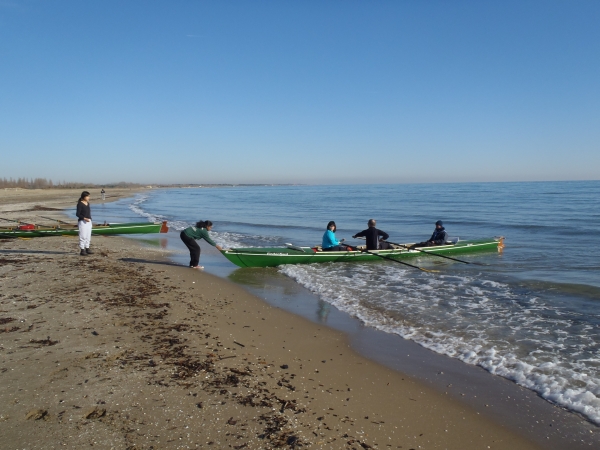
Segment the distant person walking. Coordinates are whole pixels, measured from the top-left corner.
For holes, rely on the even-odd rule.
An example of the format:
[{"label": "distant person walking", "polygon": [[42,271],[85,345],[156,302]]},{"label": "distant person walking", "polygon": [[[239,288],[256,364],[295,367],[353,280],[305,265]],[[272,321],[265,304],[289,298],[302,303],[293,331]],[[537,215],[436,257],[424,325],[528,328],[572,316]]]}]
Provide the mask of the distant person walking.
[{"label": "distant person walking", "polygon": [[188,248],[190,252],[190,260],[189,267],[196,269],[204,269],[204,267],[199,265],[200,255],[201,251],[200,247],[196,241],[197,240],[203,239],[211,245],[215,247],[221,252],[222,247],[216,244],[210,237],[208,232],[212,229],[213,223],[207,220],[207,221],[198,221],[195,226],[188,227],[180,233],[180,237],[183,242]]},{"label": "distant person walking", "polygon": [[92,224],[91,211],[89,203],[90,193],[87,191],[83,191],[77,203],[76,215],[78,220],[80,255],[82,256],[86,256],[93,253],[90,249],[90,245],[92,228]]},{"label": "distant person walking", "polygon": [[105,198],[105,192],[104,188],[102,188],[101,193],[101,198],[104,202]]}]

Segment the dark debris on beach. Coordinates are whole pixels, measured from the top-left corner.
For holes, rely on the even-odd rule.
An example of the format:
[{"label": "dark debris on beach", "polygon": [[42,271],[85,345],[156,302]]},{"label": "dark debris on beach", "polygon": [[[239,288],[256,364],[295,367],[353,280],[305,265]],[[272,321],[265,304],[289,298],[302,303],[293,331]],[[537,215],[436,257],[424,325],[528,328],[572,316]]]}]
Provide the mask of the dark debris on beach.
[{"label": "dark debris on beach", "polygon": [[[45,284],[43,291],[32,297],[24,295],[15,287],[0,296],[3,305],[13,303],[22,307],[21,313],[28,312],[27,326],[40,332],[51,326],[43,320],[45,308],[60,308],[78,321],[66,321],[62,326],[72,329],[71,335],[85,331],[98,349],[85,354],[66,352],[70,342],[55,338],[28,338],[29,346],[14,347],[10,352],[38,351],[50,347],[54,353],[62,351],[70,354],[70,363],[45,375],[51,384],[39,388],[56,392],[57,406],[35,410],[27,417],[76,428],[65,433],[82,433],[85,427],[99,427],[129,448],[161,448],[161,442],[168,445],[171,439],[182,439],[215,448],[310,448],[314,445],[335,442],[338,448],[372,448],[355,437],[332,429],[321,421],[297,392],[291,375],[274,372],[272,368],[288,369],[290,365],[273,363],[244,352],[246,344],[234,341],[233,348],[226,348],[210,326],[210,318],[232,302],[224,298],[209,305],[198,301],[188,289],[161,275],[161,270],[121,261],[117,252],[105,252],[109,256],[82,260],[76,257],[28,256],[3,257],[4,278]],[[15,316],[2,316],[0,332],[7,333],[19,330]],[[156,425],[140,412],[142,402],[150,402],[145,411],[164,410]],[[23,277],[22,268],[35,263],[36,281]],[[177,307],[186,309],[186,315],[174,315],[173,295],[177,300]],[[105,399],[96,399],[85,393],[93,388]],[[86,287],[83,294],[73,289],[83,280]],[[43,263],[52,264],[55,272],[44,273]],[[67,400],[69,389],[82,393]],[[339,424],[345,424],[349,418],[339,417]],[[88,342],[81,336],[77,345]],[[176,406],[173,399],[183,399]],[[110,316],[111,324],[102,318]],[[192,426],[193,432],[182,432]]]}]

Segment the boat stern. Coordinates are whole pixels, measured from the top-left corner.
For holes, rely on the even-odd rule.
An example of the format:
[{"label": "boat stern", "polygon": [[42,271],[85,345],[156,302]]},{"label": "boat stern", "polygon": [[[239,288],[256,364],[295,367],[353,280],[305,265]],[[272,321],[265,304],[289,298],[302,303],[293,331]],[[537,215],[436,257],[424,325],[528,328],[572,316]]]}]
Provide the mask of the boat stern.
[{"label": "boat stern", "polygon": [[501,237],[494,238],[496,239],[498,243],[497,248],[498,248],[498,252],[502,252],[505,247],[504,243],[505,237],[503,236],[499,236]]}]

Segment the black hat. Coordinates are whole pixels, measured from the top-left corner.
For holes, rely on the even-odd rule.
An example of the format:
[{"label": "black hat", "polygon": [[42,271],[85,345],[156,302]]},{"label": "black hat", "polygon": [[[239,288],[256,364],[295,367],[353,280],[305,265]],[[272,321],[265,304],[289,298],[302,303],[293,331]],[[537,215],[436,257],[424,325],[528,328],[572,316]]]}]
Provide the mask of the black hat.
[{"label": "black hat", "polygon": [[439,220],[434,224],[437,226],[442,226],[443,228],[443,222],[440,220]]}]

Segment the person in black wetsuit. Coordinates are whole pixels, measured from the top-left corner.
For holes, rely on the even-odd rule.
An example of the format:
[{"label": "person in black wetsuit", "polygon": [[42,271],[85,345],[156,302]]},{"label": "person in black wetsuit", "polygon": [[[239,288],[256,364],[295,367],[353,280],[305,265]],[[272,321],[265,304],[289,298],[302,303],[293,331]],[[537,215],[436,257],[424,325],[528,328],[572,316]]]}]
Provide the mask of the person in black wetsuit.
[{"label": "person in black wetsuit", "polygon": [[413,249],[419,247],[430,247],[434,246],[445,245],[448,238],[448,235],[445,229],[441,220],[439,220],[435,223],[436,227],[431,237],[428,241],[417,243],[410,246],[409,249]]},{"label": "person in black wetsuit", "polygon": [[353,236],[353,238],[362,237],[366,237],[366,242],[367,250],[383,250],[392,248],[391,245],[386,242],[383,242],[383,240],[388,239],[389,235],[383,231],[376,228],[376,222],[373,218],[368,221],[368,229],[362,231]]}]

